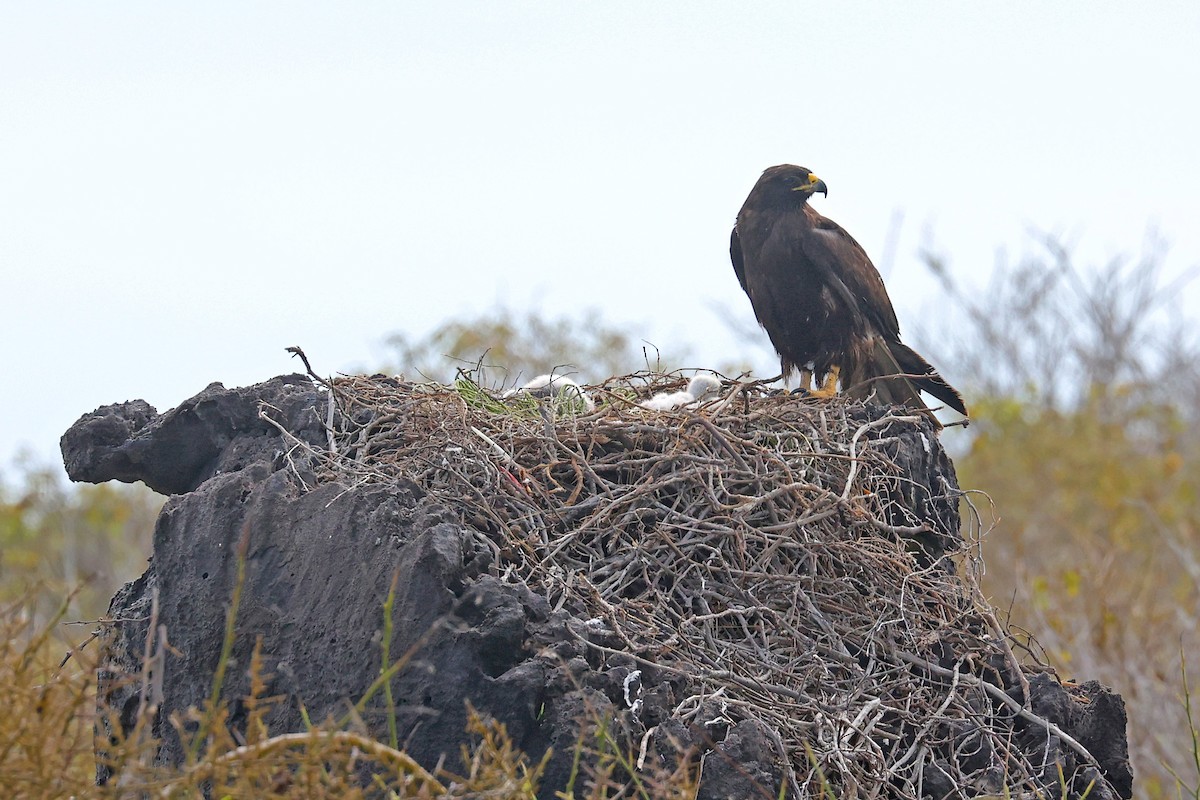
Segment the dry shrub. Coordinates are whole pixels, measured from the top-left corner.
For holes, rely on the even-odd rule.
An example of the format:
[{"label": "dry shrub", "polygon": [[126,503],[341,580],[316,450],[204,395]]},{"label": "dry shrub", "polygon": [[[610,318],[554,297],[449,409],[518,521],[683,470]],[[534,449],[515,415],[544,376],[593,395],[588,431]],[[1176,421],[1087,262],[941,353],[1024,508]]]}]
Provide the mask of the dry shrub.
[{"label": "dry shrub", "polygon": [[55,612],[65,594],[74,594],[70,614],[93,620],[106,610],[110,598],[123,581],[143,570],[149,552],[154,520],[164,499],[142,486],[69,486],[59,468],[25,466],[12,483],[0,483],[0,604],[19,601],[40,625]]},{"label": "dry shrub", "polygon": [[93,777],[91,724],[95,696],[91,652],[87,652],[59,667],[65,647],[52,634],[68,608],[66,601],[48,621],[36,621],[27,601],[23,598],[0,610],[0,720],[0,787],[6,797],[37,798],[64,798],[86,791]]},{"label": "dry shrub", "polygon": [[985,542],[988,570],[982,586],[1010,611],[1013,623],[1036,632],[1051,661],[1066,673],[1099,679],[1123,695],[1129,707],[1131,754],[1142,797],[1200,796],[1200,764],[1180,676],[1181,656],[1194,668],[1200,659],[1200,355],[1194,322],[1180,306],[1182,279],[1165,279],[1165,247],[1153,237],[1140,257],[1115,259],[1098,269],[1075,264],[1067,245],[1043,236],[1037,249],[1016,263],[1000,262],[987,287],[963,287],[936,258],[930,257],[957,307],[943,328],[926,334],[924,346],[939,357],[947,375],[975,376],[967,389],[973,414],[972,427],[951,444],[964,451],[955,458],[962,484],[988,493],[997,523]]}]

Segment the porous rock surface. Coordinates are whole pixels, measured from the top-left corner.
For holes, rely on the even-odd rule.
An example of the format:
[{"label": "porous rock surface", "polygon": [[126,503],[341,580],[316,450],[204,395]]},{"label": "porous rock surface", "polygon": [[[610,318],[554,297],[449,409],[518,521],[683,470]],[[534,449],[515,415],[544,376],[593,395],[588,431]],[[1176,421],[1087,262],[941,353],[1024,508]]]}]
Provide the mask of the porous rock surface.
[{"label": "porous rock surface", "polygon": [[[517,746],[534,758],[554,747],[540,794],[548,798],[566,785],[581,728],[591,720],[616,718],[635,744],[650,730],[649,750],[661,757],[705,753],[699,798],[778,797],[784,769],[776,741],[754,720],[730,723],[717,702],[687,723],[671,717],[691,687],[687,677],[600,648],[620,649],[604,629],[554,610],[529,587],[498,579],[492,550],[446,506],[403,478],[389,485],[318,484],[266,415],[313,447],[323,447],[325,394],[305,376],[289,375],[237,390],[214,384],[164,415],[141,400],[103,407],[81,418],[61,439],[70,478],[81,481],[140,481],[169,497],[156,526],[152,561],[144,575],[122,588],[112,600],[105,666],[100,675],[101,702],[118,710],[127,724],[138,707],[140,683],[125,679],[140,670],[153,605],[172,647],[161,676],[161,706],[154,732],[163,742],[157,762],[178,765],[184,752],[167,718],[206,701],[221,648],[229,599],[233,595],[239,550],[245,554],[245,575],[233,653],[223,697],[242,698],[250,687],[244,671],[259,638],[272,681],[265,694],[284,696],[266,719],[273,733],[302,730],[301,703],[312,720],[341,717],[380,674],[384,600],[394,584],[392,658],[412,649],[415,660],[393,680],[402,747],[425,767],[456,766],[467,723],[466,703],[504,723]],[[1096,683],[1084,684],[1082,703],[1046,674],[1031,680],[1031,707],[1078,740],[1099,758],[1103,774],[1091,798],[1132,796],[1122,700]],[[896,454],[917,487],[954,479],[952,466],[936,441]],[[1054,737],[1033,727],[1028,745],[1069,762],[1072,754]],[[381,694],[361,716],[376,737],[387,735]],[[959,797],[931,768],[925,797]],[[958,514],[952,505],[919,511],[942,516]],[[245,714],[235,699],[230,723],[237,726]],[[946,541],[924,542],[940,556]]]}]

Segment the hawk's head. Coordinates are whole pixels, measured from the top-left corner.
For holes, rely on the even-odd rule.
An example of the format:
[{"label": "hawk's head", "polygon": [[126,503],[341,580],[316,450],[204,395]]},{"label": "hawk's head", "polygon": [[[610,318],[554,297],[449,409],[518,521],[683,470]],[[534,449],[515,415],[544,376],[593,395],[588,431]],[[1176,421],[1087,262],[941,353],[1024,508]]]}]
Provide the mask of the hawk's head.
[{"label": "hawk's head", "polygon": [[771,167],[765,170],[753,190],[752,195],[759,195],[760,201],[771,205],[802,204],[813,194],[818,192],[827,195],[827,187],[825,183],[806,168],[788,164],[784,164]]}]

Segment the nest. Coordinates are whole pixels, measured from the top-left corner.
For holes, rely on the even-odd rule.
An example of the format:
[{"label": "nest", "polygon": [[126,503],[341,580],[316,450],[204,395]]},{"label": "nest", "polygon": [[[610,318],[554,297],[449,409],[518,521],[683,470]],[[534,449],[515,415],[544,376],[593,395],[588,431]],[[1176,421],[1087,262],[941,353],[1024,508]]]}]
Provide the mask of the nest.
[{"label": "nest", "polygon": [[[692,692],[675,710],[675,717],[700,727],[759,720],[782,755],[779,772],[793,796],[886,797],[1061,796],[1057,782],[1084,787],[1098,776],[1095,761],[1078,742],[1028,708],[1029,682],[1012,649],[1013,642],[977,589],[978,552],[959,538],[959,489],[926,416],[838,398],[819,400],[770,391],[757,384],[727,382],[717,398],[697,407],[652,412],[637,405],[652,393],[680,389],[682,379],[637,374],[587,389],[598,409],[590,412],[573,398],[503,397],[464,377],[453,387],[406,382],[382,376],[337,378],[329,386],[328,450],[318,454],[319,480],[346,483],[412,481],[453,508],[493,551],[499,575],[523,582],[585,625],[576,634],[602,650],[623,652],[645,666],[686,675]],[[1055,736],[1070,757],[1062,778],[1047,743]]]}]

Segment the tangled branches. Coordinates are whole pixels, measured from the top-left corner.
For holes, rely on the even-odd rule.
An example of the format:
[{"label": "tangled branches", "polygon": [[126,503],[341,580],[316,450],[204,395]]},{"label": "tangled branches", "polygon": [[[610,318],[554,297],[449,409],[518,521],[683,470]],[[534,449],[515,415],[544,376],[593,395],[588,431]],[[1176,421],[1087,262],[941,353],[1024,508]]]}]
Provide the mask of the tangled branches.
[{"label": "tangled branches", "polygon": [[840,797],[967,797],[1008,792],[1013,796],[1080,794],[1103,777],[1089,750],[1031,707],[1027,668],[1019,666],[1007,634],[979,593],[972,568],[976,554],[962,548],[954,472],[926,418],[840,399],[816,400],[766,391],[757,384],[727,384],[719,397],[697,408],[650,412],[636,404],[652,392],[680,388],[681,380],[637,374],[587,389],[598,402],[594,413],[525,395],[504,399],[463,378],[454,388],[379,377],[341,377],[329,383],[328,451],[311,453],[323,482],[410,482],[445,501],[493,552],[497,574],[525,583],[580,623],[573,633],[599,650],[623,652],[646,666],[687,676],[693,692],[676,707],[676,716],[699,727],[756,719],[772,730],[781,751],[780,772],[794,797],[815,796],[828,787]]}]

